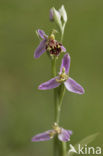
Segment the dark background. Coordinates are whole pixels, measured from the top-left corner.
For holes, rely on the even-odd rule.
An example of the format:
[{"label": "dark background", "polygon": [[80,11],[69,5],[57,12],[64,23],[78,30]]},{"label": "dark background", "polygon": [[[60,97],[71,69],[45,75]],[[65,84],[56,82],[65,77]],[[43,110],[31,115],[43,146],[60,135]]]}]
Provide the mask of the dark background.
[{"label": "dark background", "polygon": [[[73,145],[85,137],[96,132],[101,133],[92,144],[92,146],[102,146],[103,140],[103,99],[102,101],[103,95],[103,0],[28,0],[0,0],[0,156],[38,156],[47,155],[52,156],[52,141],[37,143],[31,143],[31,137],[37,133],[50,129],[54,119],[53,91],[41,91],[37,90],[38,85],[51,78],[51,64],[46,54],[43,55],[37,60],[33,58],[34,51],[39,43],[39,41],[35,33],[38,28],[43,29],[46,33],[50,33],[55,26],[53,23],[49,22],[49,10],[53,5],[57,10],[63,3],[68,14],[68,22],[66,26],[64,38],[64,45],[72,57],[70,75],[85,88],[85,95],[78,95],[68,92],[66,92],[62,109],[61,124],[64,128],[73,130],[74,134],[71,138],[71,142]],[[58,61],[58,66],[60,65],[60,61]]]}]

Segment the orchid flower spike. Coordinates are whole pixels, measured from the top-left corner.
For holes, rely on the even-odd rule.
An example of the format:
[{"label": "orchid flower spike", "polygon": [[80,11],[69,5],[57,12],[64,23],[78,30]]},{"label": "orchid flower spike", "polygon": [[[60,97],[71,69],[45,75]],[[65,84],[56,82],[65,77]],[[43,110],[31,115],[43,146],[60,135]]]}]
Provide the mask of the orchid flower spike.
[{"label": "orchid flower spike", "polygon": [[39,85],[38,89],[43,90],[48,90],[54,88],[55,88],[61,85],[61,83],[64,83],[65,86],[68,91],[79,94],[83,94],[84,92],[84,91],[83,87],[70,77],[69,78],[68,72],[69,74],[70,64],[70,57],[68,53],[66,53],[63,58],[62,60],[62,64],[61,64],[59,76],[57,76],[53,78],[48,81],[43,83],[40,85]]},{"label": "orchid flower spike", "polygon": [[66,50],[63,45],[55,40],[55,37],[53,33],[49,36],[47,36],[43,30],[38,29],[37,33],[38,35],[42,40],[39,45],[36,49],[34,53],[34,57],[37,58],[39,58],[43,53],[47,51],[48,53],[49,51],[49,54],[53,56],[53,55],[57,56],[62,52],[66,52]]},{"label": "orchid flower spike", "polygon": [[63,129],[64,128],[59,127],[57,123],[56,122],[53,126],[53,129],[51,130],[46,131],[42,133],[38,134],[33,137],[32,138],[32,142],[47,141],[51,139],[57,134],[58,135],[58,139],[63,142],[71,141],[70,140],[70,136],[72,135],[72,131]]}]

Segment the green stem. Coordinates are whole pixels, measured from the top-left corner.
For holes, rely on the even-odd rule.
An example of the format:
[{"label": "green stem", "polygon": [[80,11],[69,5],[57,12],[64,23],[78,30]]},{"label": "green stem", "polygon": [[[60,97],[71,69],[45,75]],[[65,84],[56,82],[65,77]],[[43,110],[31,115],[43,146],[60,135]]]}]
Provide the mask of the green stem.
[{"label": "green stem", "polygon": [[[55,88],[54,91],[54,100],[55,114],[55,119],[54,119],[56,123],[57,119],[57,111],[58,113],[57,108],[58,103],[57,105],[58,102],[57,93],[57,88]],[[52,63],[51,61],[52,65],[52,77],[55,77],[56,75],[56,58],[55,55],[52,59]],[[58,140],[56,136],[54,139],[54,156],[57,156],[58,154]]]},{"label": "green stem", "polygon": [[[55,111],[55,121],[58,125],[60,120],[60,116],[61,108],[62,104],[65,91],[65,87],[64,84],[61,84],[59,88],[55,88],[54,91],[54,97]],[[60,156],[62,154],[62,156],[66,156],[66,143],[64,142],[62,142],[62,153],[60,151],[59,142],[57,137],[55,137],[54,140],[54,156]],[[52,57],[52,76],[55,77],[56,75],[56,58],[55,55],[53,59]],[[61,41],[62,43],[64,33],[64,32],[65,31],[61,32]]]},{"label": "green stem", "polygon": [[52,76],[55,77],[56,75],[56,59],[55,55],[52,59]]},{"label": "green stem", "polygon": [[67,156],[67,154],[66,149],[67,151],[66,146],[66,142],[62,142],[62,156]]},{"label": "green stem", "polygon": [[62,44],[64,33],[64,31],[66,23],[64,23],[63,27],[62,25],[61,34],[61,42]]},{"label": "green stem", "polygon": [[60,40],[62,44],[64,33],[64,31],[62,31],[61,34],[61,40]]},{"label": "green stem", "polygon": [[59,107],[61,108],[63,102],[63,98],[65,93],[65,88],[64,84],[61,84],[59,94]]},{"label": "green stem", "polygon": [[[65,88],[64,84],[61,84],[59,88],[58,89],[58,96],[59,100],[58,107],[58,113],[57,113],[58,115],[57,118],[58,116],[57,120],[58,118],[57,122],[59,123],[60,118],[60,114],[63,101],[63,99],[65,92]],[[58,155],[61,156],[66,156],[66,143],[64,142],[63,141],[61,145],[62,147],[62,152]],[[61,146],[60,148],[59,146],[59,152],[60,150]]]},{"label": "green stem", "polygon": [[[54,119],[56,123],[57,119],[57,105],[58,101],[57,94],[57,89],[55,87],[54,92],[54,100],[55,114],[55,119]],[[56,75],[56,59],[55,55],[52,59],[52,77],[55,77]]]},{"label": "green stem", "polygon": [[64,94],[65,92],[65,88],[64,84],[61,84],[59,88],[58,89],[58,94],[57,92],[58,97],[57,97],[59,102],[57,103],[56,110],[57,111],[56,116],[56,123],[58,123],[59,125],[60,117],[61,109],[63,101]]},{"label": "green stem", "polygon": [[[64,84],[62,84],[60,89],[59,98],[59,104],[58,108],[59,106],[58,110],[59,108],[58,112],[59,110],[59,115],[58,115],[60,119],[60,112],[63,101],[63,99],[65,92],[65,88]],[[66,156],[67,154],[66,147],[66,143],[64,142],[62,142],[62,156]],[[64,33],[65,23],[64,26],[64,27],[61,33],[61,42],[62,44]],[[59,120],[59,119],[58,118],[58,120]]]}]

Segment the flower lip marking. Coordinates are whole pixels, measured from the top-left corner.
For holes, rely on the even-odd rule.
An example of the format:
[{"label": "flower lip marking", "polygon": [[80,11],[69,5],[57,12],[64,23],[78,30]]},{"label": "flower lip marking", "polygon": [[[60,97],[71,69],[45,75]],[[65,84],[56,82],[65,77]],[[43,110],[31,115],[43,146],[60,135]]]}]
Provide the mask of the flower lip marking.
[{"label": "flower lip marking", "polygon": [[57,79],[55,80],[59,83],[65,82],[69,77],[65,72],[65,67],[62,68],[62,72],[63,73],[59,74],[59,79]]},{"label": "flower lip marking", "polygon": [[62,45],[63,47],[63,45],[55,40],[55,38],[54,34],[51,34],[49,38],[48,39],[48,40],[46,44],[46,49],[49,53],[50,51],[51,56],[52,55],[58,56],[62,51],[63,53]]}]

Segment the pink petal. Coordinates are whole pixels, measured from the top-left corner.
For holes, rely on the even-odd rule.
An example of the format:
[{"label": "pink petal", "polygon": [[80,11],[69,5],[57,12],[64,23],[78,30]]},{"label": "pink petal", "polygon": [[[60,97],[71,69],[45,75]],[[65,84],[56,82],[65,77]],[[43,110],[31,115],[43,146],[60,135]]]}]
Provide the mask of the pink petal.
[{"label": "pink petal", "polygon": [[38,89],[43,90],[47,90],[58,87],[61,83],[59,83],[55,80],[60,78],[58,77],[54,77],[56,78],[53,78],[48,81],[41,84],[38,88]]},{"label": "pink petal", "polygon": [[46,50],[46,39],[45,39],[43,40],[42,40],[37,48],[34,53],[34,57],[37,58],[39,58]]},{"label": "pink petal", "polygon": [[32,142],[46,141],[52,139],[53,137],[52,135],[52,138],[50,134],[55,132],[53,131],[55,130],[49,130],[47,131],[36,135],[32,138]]},{"label": "pink petal", "polygon": [[66,53],[63,58],[62,61],[62,63],[60,69],[60,73],[62,73],[63,66],[65,69],[65,73],[68,74],[70,66],[70,57],[68,53]]},{"label": "pink petal", "polygon": [[69,77],[67,81],[63,83],[66,85],[65,86],[67,89],[68,90],[71,92],[73,92],[79,94],[84,94],[84,90],[82,86],[76,82],[76,81]]},{"label": "pink petal", "polygon": [[63,46],[61,46],[62,52],[66,52],[66,48]]},{"label": "pink petal", "polygon": [[61,141],[65,142],[70,141],[70,135],[72,135],[72,131],[63,129],[64,128],[61,128],[61,132],[58,136],[58,139]]},{"label": "pink petal", "polygon": [[38,29],[37,33],[38,33],[39,36],[43,39],[45,39],[45,37],[48,37],[43,30]]}]

